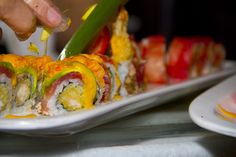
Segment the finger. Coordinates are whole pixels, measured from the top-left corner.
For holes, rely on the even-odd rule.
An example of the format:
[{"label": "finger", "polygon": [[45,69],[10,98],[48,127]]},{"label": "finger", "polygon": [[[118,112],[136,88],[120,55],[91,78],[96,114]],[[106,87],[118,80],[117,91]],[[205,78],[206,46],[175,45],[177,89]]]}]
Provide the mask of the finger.
[{"label": "finger", "polygon": [[58,8],[54,5],[53,4],[51,0],[24,0],[25,3],[33,10],[35,14],[42,24],[52,28],[59,26],[63,20],[62,21],[62,16]]},{"label": "finger", "polygon": [[2,13],[2,20],[16,33],[20,40],[24,40],[26,39],[35,31],[36,27],[36,18],[29,7],[24,3],[20,0],[9,0],[5,3],[4,8],[4,9]]}]

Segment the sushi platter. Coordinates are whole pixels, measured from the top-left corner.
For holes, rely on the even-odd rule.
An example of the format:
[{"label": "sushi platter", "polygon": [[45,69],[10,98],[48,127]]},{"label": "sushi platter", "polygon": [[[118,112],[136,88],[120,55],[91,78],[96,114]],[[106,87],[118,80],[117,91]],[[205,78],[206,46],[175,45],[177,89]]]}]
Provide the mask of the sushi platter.
[{"label": "sushi platter", "polygon": [[98,34],[89,47],[80,52],[66,53],[63,51],[58,60],[52,60],[48,55],[38,56],[19,56],[11,54],[0,55],[0,131],[33,136],[59,136],[73,134],[96,126],[164,103],[174,99],[211,86],[227,77],[236,73],[236,63],[225,60],[226,51],[223,44],[216,42],[210,37],[175,37],[167,48],[166,40],[164,36],[155,35],[147,37],[138,42],[127,33],[128,13],[124,8],[121,8],[112,26],[105,25]]},{"label": "sushi platter", "polygon": [[31,136],[62,136],[77,133],[85,130],[105,123],[140,111],[156,106],[160,105],[166,102],[182,96],[186,96],[186,95],[199,90],[204,89],[213,85],[236,72],[235,67],[236,67],[235,63],[230,62],[226,62],[222,71],[198,78],[181,83],[167,86],[162,88],[154,87],[150,90],[139,94],[126,97],[118,101],[115,101],[100,105],[93,109],[89,110],[84,110],[72,112],[57,116],[47,117],[28,118],[14,119],[10,119],[4,118],[0,119],[0,130],[5,132],[24,135]]}]

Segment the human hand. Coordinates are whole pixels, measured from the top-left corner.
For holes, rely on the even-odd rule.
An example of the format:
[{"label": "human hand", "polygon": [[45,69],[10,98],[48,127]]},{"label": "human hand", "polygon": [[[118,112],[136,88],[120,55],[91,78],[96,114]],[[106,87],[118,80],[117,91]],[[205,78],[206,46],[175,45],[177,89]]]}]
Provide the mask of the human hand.
[{"label": "human hand", "polygon": [[[0,20],[4,21],[16,34],[20,41],[21,40],[25,40],[35,31],[38,24],[46,26],[50,28],[62,27],[66,27],[67,26],[67,22],[63,17],[58,8],[53,4],[51,0],[0,0]],[[65,30],[65,28],[60,28],[57,30]]]}]

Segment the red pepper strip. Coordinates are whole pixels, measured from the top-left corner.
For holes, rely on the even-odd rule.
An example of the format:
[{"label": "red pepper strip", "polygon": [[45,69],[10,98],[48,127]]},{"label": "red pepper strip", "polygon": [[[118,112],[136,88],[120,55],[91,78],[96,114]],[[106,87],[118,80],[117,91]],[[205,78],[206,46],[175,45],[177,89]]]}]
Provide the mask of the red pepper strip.
[{"label": "red pepper strip", "polygon": [[95,40],[92,44],[88,51],[90,55],[91,54],[105,54],[109,44],[110,40],[110,35],[108,27],[105,26]]},{"label": "red pepper strip", "polygon": [[9,69],[5,67],[0,65],[0,74],[3,73],[9,78],[11,78],[13,76],[13,72]]}]

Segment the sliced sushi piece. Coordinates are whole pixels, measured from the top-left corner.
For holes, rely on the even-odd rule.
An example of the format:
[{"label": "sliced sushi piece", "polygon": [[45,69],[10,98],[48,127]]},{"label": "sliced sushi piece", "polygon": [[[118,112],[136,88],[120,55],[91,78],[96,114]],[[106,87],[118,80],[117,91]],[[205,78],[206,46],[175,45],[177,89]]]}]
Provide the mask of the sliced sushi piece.
[{"label": "sliced sushi piece", "polygon": [[121,82],[120,95],[122,96],[126,96],[130,94],[133,94],[138,92],[138,87],[136,75],[136,70],[132,62],[132,61],[134,54],[134,50],[128,34],[127,31],[128,15],[127,11],[123,8],[121,8],[121,9],[116,20],[113,25],[111,44],[112,58],[114,62],[118,67],[118,71],[120,78]]},{"label": "sliced sushi piece", "polygon": [[[107,56],[103,55],[93,54],[87,55],[89,54],[84,54],[82,55],[95,60],[103,66],[105,70],[108,75],[107,74],[105,78],[104,76],[104,79],[107,85],[106,88],[107,86],[106,90],[109,91],[109,98],[105,98],[111,100],[120,98],[119,97],[119,91],[121,83],[118,73],[117,68],[112,60],[112,59]],[[107,87],[110,86],[109,88]]]},{"label": "sliced sushi piece", "polygon": [[168,80],[166,68],[166,60],[165,56],[166,48],[165,38],[163,36],[159,36],[157,35],[155,36],[150,36],[145,38],[141,41],[140,46],[142,51],[142,55],[145,61],[144,68],[144,76],[148,83],[155,84],[167,84]]},{"label": "sliced sushi piece", "polygon": [[[16,82],[15,73],[13,66],[10,63],[6,62],[1,62],[0,60],[0,115],[6,112],[6,113],[9,112],[9,108],[10,109],[13,102],[14,97],[13,94],[13,90]],[[1,55],[0,57],[1,59]]]},{"label": "sliced sushi piece", "polygon": [[226,50],[223,44],[221,43],[215,43],[213,47],[213,53],[214,53],[212,57],[212,67],[211,71],[213,72],[218,70],[222,68],[223,62],[225,58],[226,54]]},{"label": "sliced sushi piece", "polygon": [[43,83],[42,90],[42,94],[43,98],[39,109],[42,114],[51,116],[65,113],[69,111],[73,111],[83,109],[90,109],[94,107],[93,103],[96,97],[97,87],[96,79],[92,71],[83,64],[78,62],[72,61],[59,61],[55,62],[47,63],[44,73],[45,77]]},{"label": "sliced sushi piece", "polygon": [[[200,61],[199,66],[203,65],[202,66],[203,70],[203,74],[207,74],[213,72],[214,72],[221,69],[226,55],[226,50],[223,44],[221,43],[215,42],[209,37],[201,37],[199,42],[200,42],[204,43],[205,47],[205,51],[204,58],[202,58],[198,61]],[[201,61],[204,60],[204,62]]]},{"label": "sliced sushi piece", "polygon": [[208,61],[208,55],[212,55],[212,47],[214,43],[211,37],[205,36],[196,36],[198,37],[193,37],[191,38],[193,42],[193,50],[195,54],[195,60],[193,61],[192,70],[192,74],[190,75],[198,77],[199,76],[205,75],[209,73],[210,73],[210,67],[211,67]]},{"label": "sliced sushi piece", "polygon": [[37,70],[32,67],[30,63],[32,62],[27,58],[10,54],[8,55],[3,55],[0,60],[4,62],[7,62],[12,64],[15,72],[16,82],[16,83],[15,87],[13,91],[14,97],[14,102],[12,106],[11,111],[12,113],[21,114],[28,114],[33,112],[32,108],[35,104],[36,91],[37,87]]},{"label": "sliced sushi piece", "polygon": [[111,83],[110,79],[109,74],[105,67],[104,67],[99,63],[95,60],[85,56],[81,55],[77,56],[74,56],[69,58],[63,59],[66,61],[77,61],[85,65],[94,73],[97,83],[97,91],[96,100],[95,104],[99,104],[100,102],[104,102],[108,100],[110,92]]},{"label": "sliced sushi piece", "polygon": [[112,83],[112,77],[108,67],[106,65],[104,61],[100,56],[104,56],[102,55],[91,54],[89,55],[85,54],[81,55],[93,61],[97,62],[97,64],[98,64],[103,68],[104,72],[103,79],[105,84],[105,88],[103,93],[102,102],[105,102],[112,99],[109,98],[111,97]]},{"label": "sliced sushi piece", "polygon": [[197,57],[197,53],[200,52],[195,50],[196,48],[194,44],[195,44],[191,38],[177,37],[172,41],[167,54],[167,71],[169,76],[172,80],[176,81],[181,81],[196,77],[196,72],[194,71],[195,69],[193,68],[195,63],[196,63]]},{"label": "sliced sushi piece", "polygon": [[16,74],[17,80],[17,84],[15,90],[15,103],[18,108],[18,106],[22,106],[28,101],[26,100],[30,100],[34,99],[35,94],[37,87],[37,75],[36,70],[30,67],[26,67],[24,68],[17,69]]}]

